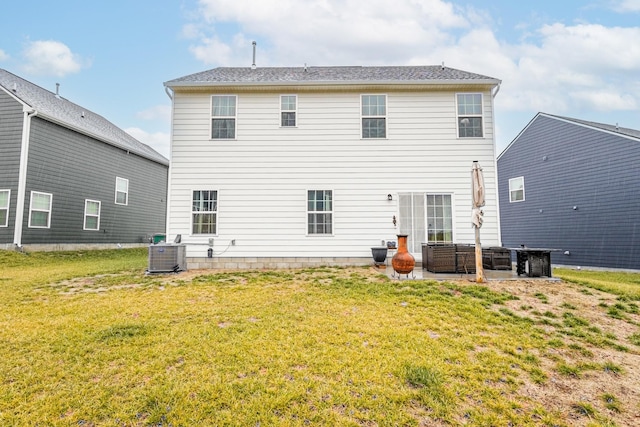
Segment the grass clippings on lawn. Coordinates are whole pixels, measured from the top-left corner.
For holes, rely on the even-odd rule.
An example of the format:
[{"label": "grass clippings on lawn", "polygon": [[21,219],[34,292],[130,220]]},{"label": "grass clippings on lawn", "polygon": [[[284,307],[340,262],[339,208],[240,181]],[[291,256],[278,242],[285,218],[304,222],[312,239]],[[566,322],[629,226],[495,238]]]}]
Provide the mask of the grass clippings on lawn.
[{"label": "grass clippings on lawn", "polygon": [[438,282],[418,280],[392,280],[371,268],[326,268],[268,271],[194,271],[165,275],[144,275],[145,251],[114,252],[98,254],[36,255],[22,259],[0,253],[6,263],[0,286],[4,306],[0,316],[0,425],[169,426],[203,425],[276,426],[332,425],[349,426],[513,425],[558,426],[636,425],[640,419],[638,362],[640,321],[635,298],[566,282],[532,281],[490,282],[481,286],[468,282]]}]

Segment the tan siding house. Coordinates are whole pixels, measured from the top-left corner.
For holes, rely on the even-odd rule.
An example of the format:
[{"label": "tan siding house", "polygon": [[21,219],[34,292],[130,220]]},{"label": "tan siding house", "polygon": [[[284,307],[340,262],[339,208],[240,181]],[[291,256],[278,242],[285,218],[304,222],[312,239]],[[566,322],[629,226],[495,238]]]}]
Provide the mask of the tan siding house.
[{"label": "tan siding house", "polygon": [[479,161],[484,170],[487,195],[482,234],[483,245],[500,244],[497,209],[493,99],[500,83],[498,79],[439,66],[409,67],[219,68],[165,82],[173,101],[171,159],[168,205],[168,241],[180,234],[187,247],[188,267],[284,267],[326,264],[365,264],[371,262],[371,248],[396,239],[397,234],[408,234],[410,250],[420,262],[422,243],[433,241],[472,243],[470,173],[473,160]]}]

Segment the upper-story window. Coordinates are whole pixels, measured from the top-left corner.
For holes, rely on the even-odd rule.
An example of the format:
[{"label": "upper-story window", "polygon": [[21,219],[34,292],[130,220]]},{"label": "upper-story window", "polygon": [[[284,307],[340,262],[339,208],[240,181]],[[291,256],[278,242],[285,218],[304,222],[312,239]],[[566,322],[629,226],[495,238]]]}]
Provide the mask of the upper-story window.
[{"label": "upper-story window", "polygon": [[361,99],[362,111],[362,138],[386,138],[386,95],[362,95]]},{"label": "upper-story window", "polygon": [[0,190],[0,227],[8,227],[9,208],[10,194],[10,190]]},{"label": "upper-story window", "polygon": [[519,177],[515,178],[509,179],[509,196],[510,202],[516,202],[525,200],[524,187],[524,177]]},{"label": "upper-story window", "polygon": [[213,139],[234,139],[236,135],[236,109],[237,97],[234,95],[212,95],[212,114],[211,137]]},{"label": "upper-story window", "polygon": [[297,105],[297,95],[281,95],[280,99],[281,111],[281,127],[296,127]]},{"label": "upper-story window", "polygon": [[115,204],[124,205],[128,205],[128,190],[129,180],[124,178],[116,177],[115,201]]},{"label": "upper-story window", "polygon": [[483,137],[482,97],[482,94],[476,93],[463,93],[461,94],[457,94],[457,110],[458,132],[458,136],[462,138],[475,137]]},{"label": "upper-story window", "polygon": [[50,228],[52,204],[52,194],[32,191],[30,199],[29,224],[28,227],[33,228]]}]

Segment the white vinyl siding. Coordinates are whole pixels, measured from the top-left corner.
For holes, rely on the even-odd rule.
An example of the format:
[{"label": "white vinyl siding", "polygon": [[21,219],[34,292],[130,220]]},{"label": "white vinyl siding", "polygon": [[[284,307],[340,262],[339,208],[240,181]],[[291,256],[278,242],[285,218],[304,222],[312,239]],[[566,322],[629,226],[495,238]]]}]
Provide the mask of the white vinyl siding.
[{"label": "white vinyl siding", "polygon": [[115,198],[115,204],[122,205],[128,205],[129,181],[129,180],[124,178],[116,177]]},{"label": "white vinyl siding", "polygon": [[94,200],[89,200],[85,200],[84,221],[83,230],[88,231],[98,231],[100,228],[100,220],[101,202]]},{"label": "white vinyl siding", "polygon": [[10,190],[0,190],[0,227],[8,227],[9,212]]},{"label": "white vinyl siding", "polygon": [[510,202],[517,202],[525,200],[524,181],[524,177],[519,177],[515,178],[509,179],[509,194]]},{"label": "white vinyl siding", "polygon": [[[375,142],[362,138],[361,92],[304,91],[297,93],[297,126],[294,132],[283,132],[280,123],[280,94],[287,93],[286,88],[268,93],[240,93],[237,100],[237,137],[232,144],[212,144],[210,139],[211,93],[175,92],[172,129],[172,163],[169,182],[168,235],[182,234],[189,256],[206,256],[208,236],[191,234],[192,189],[218,189],[224,196],[224,204],[218,207],[214,253],[222,251],[232,239],[237,241],[221,257],[266,257],[314,256],[320,253],[328,257],[353,256],[371,257],[370,247],[380,245],[381,240],[396,240],[400,230],[393,223],[393,217],[399,218],[398,193],[451,194],[455,241],[461,243],[474,243],[473,229],[470,225],[470,172],[473,161],[477,159],[485,171],[486,205],[482,232],[484,245],[499,245],[496,205],[492,101],[489,91],[483,94],[485,137],[481,139],[461,139],[457,137],[456,98],[454,91],[417,91],[387,92],[386,105],[387,139]],[[332,235],[316,235],[309,239],[306,199],[308,189],[328,189],[333,190]]]},{"label": "white vinyl siding", "polygon": [[28,228],[50,228],[52,205],[52,194],[32,191],[30,197],[29,223]]}]

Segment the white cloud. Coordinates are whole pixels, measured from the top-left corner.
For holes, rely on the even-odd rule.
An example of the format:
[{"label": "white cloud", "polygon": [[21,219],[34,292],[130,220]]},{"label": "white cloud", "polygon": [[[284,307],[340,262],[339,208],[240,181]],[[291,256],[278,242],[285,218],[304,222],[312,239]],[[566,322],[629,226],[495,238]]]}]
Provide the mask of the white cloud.
[{"label": "white cloud", "polygon": [[167,105],[157,105],[152,107],[145,110],[141,111],[136,114],[137,117],[144,120],[159,120],[170,124],[171,116],[171,107]]},{"label": "white cloud", "polygon": [[124,129],[126,132],[138,140],[148,145],[165,157],[169,158],[170,154],[170,138],[169,134],[161,132],[150,133],[139,128],[134,127]]},{"label": "white cloud", "polygon": [[5,50],[0,49],[0,61],[4,61],[9,59],[9,55],[5,52],[3,51]]},{"label": "white cloud", "polygon": [[[441,64],[490,76],[503,80],[496,107],[505,112],[546,112],[580,117],[583,111],[632,111],[640,108],[640,85],[637,78],[640,62],[640,27],[608,27],[587,22],[571,25],[551,21],[541,15],[523,27],[517,22],[502,25],[517,33],[510,41],[496,38],[496,20],[485,10],[462,6],[442,0],[370,0],[364,8],[360,0],[263,0],[259,3],[251,0],[199,0],[199,19],[186,25],[183,34],[193,40],[192,54],[205,64],[215,66],[249,66],[251,62],[251,40],[258,41],[257,66],[347,65]],[[640,0],[616,0],[617,10],[640,11]]]},{"label": "white cloud", "polygon": [[640,0],[618,0],[613,2],[613,9],[618,12],[622,13],[629,12],[640,12]]},{"label": "white cloud", "polygon": [[[195,28],[193,22],[184,27],[183,34],[193,37],[198,31],[200,41],[190,49],[196,58],[207,64],[232,65],[250,65],[251,55],[251,40],[258,40],[257,65],[287,65],[307,63],[311,65],[375,63],[389,62],[404,63],[404,58],[452,41],[448,30],[469,27],[469,21],[449,3],[440,0],[408,1],[384,0],[369,0],[365,8],[360,0],[312,0],[303,2],[295,0],[264,0],[257,2],[250,0],[200,0],[200,15],[203,21]],[[221,32],[230,23],[238,25],[233,40],[222,39]]]},{"label": "white cloud", "polygon": [[44,75],[52,75],[61,77],[73,73],[79,72],[83,67],[87,65],[79,56],[71,52],[70,48],[63,43],[52,40],[42,40],[38,41],[29,42],[24,51],[23,54],[27,62],[24,67],[29,73]]}]

